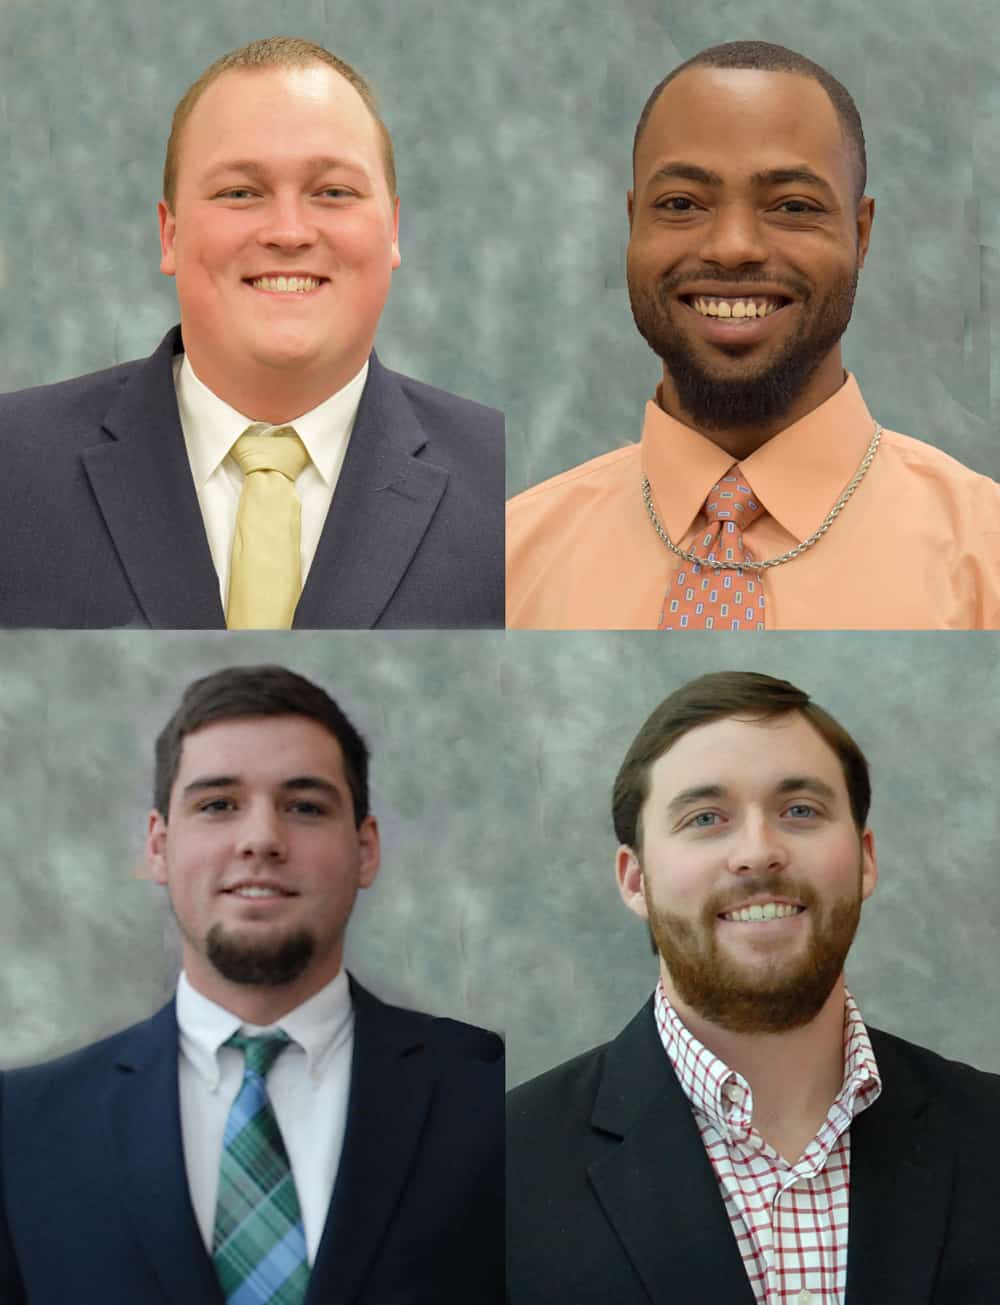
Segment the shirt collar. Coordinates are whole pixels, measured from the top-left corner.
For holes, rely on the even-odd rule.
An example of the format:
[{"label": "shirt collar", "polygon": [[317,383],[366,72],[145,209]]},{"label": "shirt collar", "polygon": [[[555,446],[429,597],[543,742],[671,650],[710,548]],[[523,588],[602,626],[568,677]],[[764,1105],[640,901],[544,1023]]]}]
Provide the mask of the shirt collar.
[{"label": "shirt collar", "polygon": [[[858,468],[874,432],[875,425],[852,374],[847,374],[845,382],[833,396],[778,434],[737,465],[762,505],[799,543],[817,530]],[[688,534],[712,487],[733,464],[733,458],[703,435],[666,414],[654,401],[646,404],[641,445],[643,473],[651,483],[657,512],[671,538],[677,543]]]},{"label": "shirt collar", "polygon": [[220,1080],[219,1051],[232,1035],[241,1029],[252,1035],[281,1028],[305,1054],[307,1072],[314,1078],[322,1072],[328,1058],[353,1032],[353,1009],[346,971],[342,969],[335,978],[302,1004],[289,1012],[273,1025],[262,1027],[244,1023],[239,1017],[198,992],[183,971],[177,981],[176,1008],[181,1052],[214,1092]]},{"label": "shirt collar", "polygon": [[[702,1044],[686,1026],[667,998],[661,980],[654,995],[654,1012],[661,1041],[682,1089],[694,1108],[707,1118],[725,1138],[748,1132],[752,1115],[752,1094],[747,1080]],[[870,1039],[856,1003],[849,993],[845,993],[844,1044],[844,1075],[841,1088],[831,1107],[831,1116],[841,1116],[845,1128],[855,1115],[873,1103],[880,1093],[882,1084]]]},{"label": "shirt collar", "polygon": [[[236,440],[256,419],[239,412],[216,395],[197,376],[185,353],[174,358],[174,378],[180,417],[196,487],[199,491],[225,459]],[[361,370],[343,388],[314,408],[290,422],[304,445],[314,466],[328,486],[335,481],[351,434],[370,365],[367,360]]]}]

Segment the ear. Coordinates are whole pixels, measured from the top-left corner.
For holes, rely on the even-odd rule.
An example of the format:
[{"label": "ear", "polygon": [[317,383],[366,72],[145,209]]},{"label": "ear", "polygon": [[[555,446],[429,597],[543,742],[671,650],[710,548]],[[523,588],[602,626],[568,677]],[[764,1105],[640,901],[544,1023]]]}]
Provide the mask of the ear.
[{"label": "ear", "polygon": [[862,852],[861,889],[862,900],[867,900],[871,895],[876,887],[878,875],[874,835],[870,828],[866,828],[862,836],[861,844]]},{"label": "ear", "polygon": [[167,835],[167,822],[158,810],[154,809],[149,814],[145,847],[145,863],[150,879],[164,886],[167,882],[166,851]]},{"label": "ear", "polygon": [[165,201],[161,200],[157,205],[161,250],[161,258],[160,269],[163,274],[170,276],[175,275],[176,271],[175,244],[176,220]]},{"label": "ear", "polygon": [[360,854],[359,883],[360,888],[368,888],[375,881],[380,865],[380,838],[377,822],[373,816],[367,815],[357,830]]},{"label": "ear", "polygon": [[628,845],[620,845],[616,854],[616,875],[619,891],[623,901],[628,908],[641,918],[648,919],[648,915],[644,890],[644,876],[637,853]]},{"label": "ear", "polygon": [[627,213],[629,228],[631,230],[633,224],[634,206],[634,191],[630,188],[627,192]]},{"label": "ear", "polygon": [[857,224],[858,244],[858,268],[863,268],[869,247],[874,216],[875,202],[873,198],[864,196],[859,203],[856,220]]},{"label": "ear", "polygon": [[399,225],[400,203],[398,194],[394,200],[393,215],[392,254],[392,261],[391,266],[393,270],[397,269],[401,264],[401,255],[399,245]]}]

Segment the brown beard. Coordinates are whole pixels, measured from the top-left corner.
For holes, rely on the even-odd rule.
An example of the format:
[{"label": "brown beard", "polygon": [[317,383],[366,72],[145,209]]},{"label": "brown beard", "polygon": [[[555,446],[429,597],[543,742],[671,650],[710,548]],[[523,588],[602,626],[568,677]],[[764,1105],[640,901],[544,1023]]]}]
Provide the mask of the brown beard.
[{"label": "brown beard", "polygon": [[749,879],[740,884],[741,900],[754,896],[795,897],[808,911],[813,932],[804,953],[791,962],[782,960],[757,967],[753,973],[733,960],[718,946],[718,915],[738,904],[732,892],[717,894],[706,902],[698,925],[656,907],[646,882],[645,897],[652,936],[679,998],[697,1014],[714,1025],[735,1033],[779,1033],[806,1025],[820,1012],[841,973],[860,919],[862,866],[859,862],[858,891],[823,907],[812,887],[787,880]]},{"label": "brown beard", "polygon": [[308,966],[315,952],[315,940],[306,930],[299,930],[277,939],[248,941],[245,935],[223,929],[221,925],[215,924],[208,931],[205,945],[206,957],[220,975],[231,982],[250,986],[277,987],[296,981]]}]

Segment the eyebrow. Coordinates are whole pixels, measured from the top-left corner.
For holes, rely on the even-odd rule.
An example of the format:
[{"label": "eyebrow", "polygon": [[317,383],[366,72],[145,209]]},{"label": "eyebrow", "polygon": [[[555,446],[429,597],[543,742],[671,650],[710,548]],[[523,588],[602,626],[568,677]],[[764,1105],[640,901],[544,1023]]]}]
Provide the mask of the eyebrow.
[{"label": "eyebrow", "polygon": [[[280,792],[321,791],[333,800],[343,801],[341,791],[335,784],[321,777],[309,775],[289,777],[279,785]],[[187,798],[207,790],[214,790],[238,787],[244,782],[241,776],[225,775],[199,777],[186,785],[183,791],[183,797]]]},{"label": "eyebrow", "polygon": [[[801,183],[818,187],[833,195],[833,188],[827,180],[804,164],[791,167],[761,170],[750,175],[751,184],[758,187],[765,187]],[[665,164],[654,173],[652,180],[677,178],[711,186],[720,187],[725,184],[722,175],[693,163],[678,161]]]},{"label": "eyebrow", "polygon": [[[346,170],[367,175],[365,168],[359,163],[333,156],[314,156],[303,161],[303,170],[311,174],[318,174],[339,169]],[[269,170],[257,161],[250,159],[238,159],[219,162],[204,174],[204,180],[208,181],[221,174],[230,173],[240,173],[257,177],[265,174]]]},{"label": "eyebrow", "polygon": [[[788,776],[776,785],[774,791],[775,795],[785,795],[791,793],[810,793],[832,802],[836,800],[836,792],[829,784],[815,776]],[[667,809],[669,814],[676,814],[694,802],[709,799],[729,797],[729,791],[725,786],[717,784],[706,784],[681,790],[669,803]]]}]

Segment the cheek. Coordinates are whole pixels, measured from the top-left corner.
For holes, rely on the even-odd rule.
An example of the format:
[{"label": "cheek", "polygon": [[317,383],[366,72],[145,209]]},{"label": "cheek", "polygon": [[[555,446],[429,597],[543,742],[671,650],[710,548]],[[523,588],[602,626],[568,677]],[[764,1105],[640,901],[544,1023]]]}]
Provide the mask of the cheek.
[{"label": "cheek", "polygon": [[391,227],[386,220],[369,214],[352,216],[345,216],[333,227],[328,230],[328,239],[331,247],[346,264],[362,267],[369,271],[373,268],[384,268],[386,282],[389,278],[392,234]]}]

